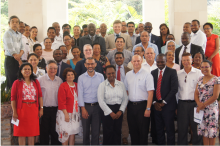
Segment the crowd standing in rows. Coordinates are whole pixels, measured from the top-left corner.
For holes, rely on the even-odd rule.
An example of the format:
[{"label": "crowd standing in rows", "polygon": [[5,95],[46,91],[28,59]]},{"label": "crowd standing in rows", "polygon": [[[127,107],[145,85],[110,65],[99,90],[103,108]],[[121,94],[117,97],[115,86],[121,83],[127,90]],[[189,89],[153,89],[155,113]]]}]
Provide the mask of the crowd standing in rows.
[{"label": "crowd standing in rows", "polygon": [[[175,132],[174,121],[177,113],[178,145],[188,145],[188,127],[191,127],[192,145],[214,145],[217,136],[219,111],[217,99],[220,91],[220,70],[219,37],[212,33],[213,27],[212,23],[205,23],[203,27],[204,33],[200,30],[200,23],[197,19],[184,24],[180,42],[176,44],[174,35],[170,33],[168,26],[164,24],[160,24],[160,37],[151,33],[153,27],[151,22],[139,23],[136,30],[134,23],[117,20],[114,21],[113,26],[114,34],[107,35],[107,25],[103,22],[98,29],[93,23],[83,25],[82,29],[77,25],[73,27],[74,37],[70,35],[71,26],[67,23],[62,26],[63,35],[60,31],[60,24],[55,21],[47,31],[47,37],[40,43],[37,38],[38,28],[21,22],[17,16],[10,16],[8,23],[10,28],[5,33],[3,39],[5,55],[5,69],[7,88],[11,90],[11,101],[14,120],[20,119],[18,126],[14,125],[14,136],[19,136],[19,145],[24,145],[28,136],[28,144],[32,145],[38,142],[43,145],[56,144],[73,145],[75,141],[75,134],[83,135],[83,145],[99,145],[100,129],[101,124],[103,128],[103,145],[112,145],[128,144],[128,137],[130,133],[131,145],[147,145],[149,128],[151,132],[152,143],[163,145],[175,145]],[[202,121],[198,124],[194,121],[194,107],[198,113],[201,109],[204,113]]]}]

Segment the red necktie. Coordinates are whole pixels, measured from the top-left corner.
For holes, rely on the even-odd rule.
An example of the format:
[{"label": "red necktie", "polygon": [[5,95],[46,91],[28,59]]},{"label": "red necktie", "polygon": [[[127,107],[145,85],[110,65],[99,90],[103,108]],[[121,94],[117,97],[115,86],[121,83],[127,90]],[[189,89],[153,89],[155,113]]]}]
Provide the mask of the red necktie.
[{"label": "red necktie", "polygon": [[156,97],[158,100],[162,100],[161,95],[161,87],[162,75],[162,71],[161,69],[158,80],[157,81],[157,86],[156,93]]},{"label": "red necktie", "polygon": [[120,74],[120,66],[118,66],[117,76],[117,80],[121,81]]}]

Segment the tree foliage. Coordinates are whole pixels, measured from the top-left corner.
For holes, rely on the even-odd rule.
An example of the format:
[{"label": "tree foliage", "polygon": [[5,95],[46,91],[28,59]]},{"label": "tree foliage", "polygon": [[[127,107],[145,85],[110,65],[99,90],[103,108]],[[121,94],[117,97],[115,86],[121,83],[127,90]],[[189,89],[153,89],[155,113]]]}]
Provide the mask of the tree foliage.
[{"label": "tree foliage", "polygon": [[72,26],[77,25],[82,26],[83,24],[94,23],[98,29],[101,23],[106,23],[106,24],[108,28],[108,33],[112,33],[113,32],[112,28],[113,24],[113,21],[119,19],[117,20],[125,21],[127,22],[132,21],[137,24],[142,21],[142,16],[138,14],[138,12],[131,6],[127,5],[127,4],[120,1],[103,0],[85,1],[87,2],[78,0],[76,1],[70,0],[68,4],[69,8],[72,8],[70,9],[69,10],[69,24]]}]

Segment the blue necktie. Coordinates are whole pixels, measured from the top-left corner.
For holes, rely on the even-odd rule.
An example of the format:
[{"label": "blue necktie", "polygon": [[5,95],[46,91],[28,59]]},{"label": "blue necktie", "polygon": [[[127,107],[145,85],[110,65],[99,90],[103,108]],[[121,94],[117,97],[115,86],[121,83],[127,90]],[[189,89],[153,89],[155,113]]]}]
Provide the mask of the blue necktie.
[{"label": "blue necktie", "polygon": [[120,37],[119,36],[119,34],[116,34],[116,38]]}]

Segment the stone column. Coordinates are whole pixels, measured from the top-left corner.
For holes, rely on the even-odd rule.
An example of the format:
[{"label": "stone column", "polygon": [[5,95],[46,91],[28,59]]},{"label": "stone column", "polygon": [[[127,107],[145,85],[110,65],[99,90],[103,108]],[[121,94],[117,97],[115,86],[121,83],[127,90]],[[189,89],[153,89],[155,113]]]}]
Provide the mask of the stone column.
[{"label": "stone column", "polygon": [[147,22],[151,22],[153,27],[152,33],[159,36],[160,35],[160,31],[159,28],[160,24],[165,23],[165,9],[164,0],[142,0],[142,11],[143,19],[143,23]]},{"label": "stone column", "polygon": [[207,22],[207,0],[170,0],[168,1],[169,11],[169,27],[172,34],[174,34],[176,41],[177,45],[178,44],[180,43],[181,35],[183,31],[183,26],[185,22],[190,22],[194,19],[196,19],[200,21],[200,29],[203,30],[202,28],[203,24]]},{"label": "stone column", "polygon": [[60,24],[61,28],[63,24],[68,22],[68,0],[19,0],[9,0],[8,5],[8,16],[17,15],[20,19],[22,21],[28,24],[30,27],[35,26],[38,28],[38,35],[37,37],[40,43],[47,35],[47,28],[51,26],[53,22],[57,22]]}]

